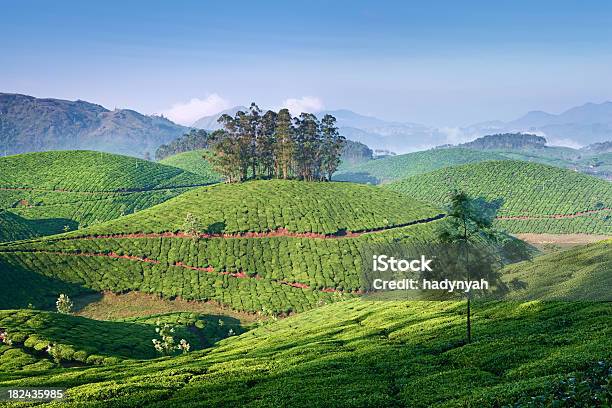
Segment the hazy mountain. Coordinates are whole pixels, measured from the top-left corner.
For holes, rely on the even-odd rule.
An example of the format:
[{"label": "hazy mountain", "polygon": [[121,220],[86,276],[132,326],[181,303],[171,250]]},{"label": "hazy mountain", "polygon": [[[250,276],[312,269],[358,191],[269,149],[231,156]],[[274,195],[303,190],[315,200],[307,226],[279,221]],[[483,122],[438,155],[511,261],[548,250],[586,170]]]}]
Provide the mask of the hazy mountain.
[{"label": "hazy mountain", "polygon": [[612,139],[612,102],[605,102],[600,104],[590,103],[569,109],[559,114],[553,114],[541,111],[532,111],[515,120],[507,122],[484,122],[461,129],[465,134],[475,136],[493,133],[513,132],[525,132],[536,133],[545,137],[552,143],[577,147]]},{"label": "hazy mountain", "polygon": [[[336,118],[340,133],[348,139],[363,143],[374,149],[383,149],[398,152],[406,152],[431,147],[446,141],[446,136],[434,128],[419,124],[406,122],[398,122],[388,121],[370,116],[362,115],[346,109],[340,110],[329,110],[314,113],[317,117],[321,118],[326,114],[331,114]],[[217,119],[225,113],[233,116],[238,110],[247,110],[245,106],[237,106],[214,115],[203,117],[193,123],[193,127],[210,130],[220,129]]]},{"label": "hazy mountain", "polygon": [[192,126],[196,128],[207,130],[216,130],[222,128],[217,121],[223,114],[227,114],[233,116],[239,111],[246,111],[248,108],[244,106],[236,106],[223,111],[222,111],[214,115],[206,116],[202,117],[193,123]]},{"label": "hazy mountain", "polygon": [[508,133],[502,134],[487,135],[466,143],[458,144],[457,147],[480,150],[511,150],[531,148],[540,148],[545,146],[547,142],[545,138],[543,137],[530,134],[516,133]]},{"label": "hazy mountain", "polygon": [[176,124],[163,117],[143,115],[132,110],[124,109],[111,111],[99,105],[80,100],[74,101],[47,98],[43,99],[25,95],[0,93],[0,155],[6,155],[37,151],[73,149],[97,150],[143,157],[145,153],[153,154],[159,145],[169,142],[184,133],[188,128]]},{"label": "hazy mountain", "polygon": [[595,154],[598,153],[612,153],[612,141],[604,141],[606,142],[601,142],[592,144],[584,147],[580,150]]}]

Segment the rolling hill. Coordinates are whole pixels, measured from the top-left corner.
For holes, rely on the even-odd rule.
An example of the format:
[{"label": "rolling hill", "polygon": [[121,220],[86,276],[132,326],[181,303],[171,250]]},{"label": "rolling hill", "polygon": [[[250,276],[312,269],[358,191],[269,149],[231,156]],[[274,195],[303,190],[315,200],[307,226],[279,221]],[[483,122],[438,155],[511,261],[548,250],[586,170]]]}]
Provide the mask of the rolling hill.
[{"label": "rolling hill", "polygon": [[530,300],[597,301],[612,302],[612,273],[612,238],[583,246],[540,256],[532,261],[526,261],[506,266],[504,270],[504,280],[510,283],[514,282],[516,288],[508,295],[510,299]]},{"label": "rolling hill", "polygon": [[221,177],[214,169],[207,158],[210,153],[204,149],[199,149],[197,150],[189,151],[173,155],[163,159],[159,163],[179,168],[184,170],[204,177],[211,180],[221,181]]},{"label": "rolling hill", "polygon": [[54,151],[50,152],[31,153],[0,158],[0,197],[1,223],[12,222],[15,226],[10,235],[6,232],[0,233],[0,241],[23,239],[36,235],[49,235],[79,228],[135,212],[167,200],[191,188],[215,182],[214,178],[194,174],[178,168],[150,162],[130,157],[90,151]]},{"label": "rolling hill", "polygon": [[322,307],[275,322],[220,342],[218,347],[173,358],[88,368],[54,369],[40,373],[15,371],[0,373],[0,386],[21,387],[68,387],[69,403],[114,406],[228,406],[281,406],[303,407],[353,406],[358,407],[405,406],[417,407],[459,406],[500,407],[526,397],[554,394],[554,387],[563,380],[611,358],[610,303],[572,302],[500,302],[477,304],[475,308],[473,343],[467,345],[461,340],[465,329],[464,302],[374,302],[351,300]]},{"label": "rolling hill", "polygon": [[[192,350],[201,350],[226,337],[245,331],[236,319],[224,316],[205,315],[196,313],[170,313],[113,321],[101,321],[82,317],[35,310],[0,310],[0,327],[10,344],[0,342],[0,371],[9,370],[19,370],[34,371],[69,365],[103,365],[115,364],[121,360],[150,359],[160,356],[151,345],[152,339],[160,337],[155,332],[156,326],[166,323],[175,328],[175,338],[188,340]],[[48,352],[50,346],[54,350]]]},{"label": "rolling hill", "polygon": [[[0,268],[6,276],[8,292],[0,293],[0,304],[4,307],[22,307],[30,301],[37,307],[47,307],[57,295],[57,286],[73,284],[65,289],[72,296],[92,290],[139,291],[196,300],[212,300],[240,311],[286,313],[307,310],[319,304],[349,297],[361,289],[361,248],[368,243],[398,239],[426,239],[431,236],[432,226],[442,215],[439,210],[396,193],[374,187],[344,183],[309,183],[293,181],[272,180],[233,184],[221,184],[190,191],[157,206],[102,224],[54,237],[0,246]],[[54,282],[47,294],[37,294],[34,300],[23,289],[42,276]],[[17,300],[8,293],[25,293]]]},{"label": "rolling hill", "polygon": [[25,95],[0,93],[0,154],[7,155],[52,150],[79,149],[96,150],[142,157],[148,152],[151,156],[158,146],[168,142],[183,134],[188,129],[159,116],[147,116],[128,109],[116,109],[111,111],[99,105],[80,100],[74,101],[47,98],[43,99]]},{"label": "rolling hill", "polygon": [[499,212],[498,225],[514,233],[527,232],[612,234],[612,183],[568,170],[529,162],[507,160],[505,161],[491,161],[444,168],[425,174],[409,177],[403,180],[386,185],[389,189],[401,192],[411,197],[440,206],[446,203],[450,191],[457,188],[474,196],[482,196],[489,200],[502,199],[503,203]]},{"label": "rolling hill", "polygon": [[334,175],[333,179],[339,181],[348,181],[361,183],[378,184],[398,180],[411,176],[426,173],[439,168],[456,165],[489,160],[503,160],[504,157],[492,152],[483,152],[461,148],[441,148],[422,151],[395,156],[391,156],[380,159],[372,160],[355,165],[342,164],[338,172]]}]

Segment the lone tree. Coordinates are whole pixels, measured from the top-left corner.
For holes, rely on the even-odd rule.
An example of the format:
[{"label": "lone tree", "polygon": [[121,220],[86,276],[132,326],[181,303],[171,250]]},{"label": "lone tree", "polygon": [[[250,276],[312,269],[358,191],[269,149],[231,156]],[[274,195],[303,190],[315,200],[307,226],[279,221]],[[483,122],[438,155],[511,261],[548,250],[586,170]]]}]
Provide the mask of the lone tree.
[{"label": "lone tree", "polygon": [[[448,259],[455,258],[451,268],[455,274],[461,274],[463,279],[467,281],[486,278],[494,281],[501,286],[496,268],[500,258],[491,252],[496,245],[500,234],[492,226],[498,210],[502,203],[500,199],[489,202],[482,198],[472,198],[466,193],[459,191],[452,191],[446,219],[438,233],[439,240],[444,244],[448,244],[451,249],[447,251]],[[471,342],[472,333],[471,326],[471,302],[473,295],[471,291],[467,293],[467,314],[466,331],[467,343]]]}]

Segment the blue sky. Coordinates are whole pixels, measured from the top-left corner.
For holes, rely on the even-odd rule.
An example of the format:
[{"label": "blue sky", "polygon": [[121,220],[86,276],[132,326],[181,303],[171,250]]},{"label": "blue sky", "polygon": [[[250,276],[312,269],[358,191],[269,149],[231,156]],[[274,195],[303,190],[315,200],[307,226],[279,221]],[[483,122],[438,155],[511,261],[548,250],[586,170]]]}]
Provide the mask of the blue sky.
[{"label": "blue sky", "polygon": [[542,109],[555,113],[579,104],[612,99],[612,1],[324,1],[290,2],[272,1],[228,2],[184,1],[0,1],[0,92],[17,92],[36,96],[88,100],[112,108],[132,108],[145,113],[164,112],[185,123],[201,114],[255,100],[263,107],[293,106],[314,109],[346,108],[387,119],[455,127],[489,119],[510,120],[530,110]]}]

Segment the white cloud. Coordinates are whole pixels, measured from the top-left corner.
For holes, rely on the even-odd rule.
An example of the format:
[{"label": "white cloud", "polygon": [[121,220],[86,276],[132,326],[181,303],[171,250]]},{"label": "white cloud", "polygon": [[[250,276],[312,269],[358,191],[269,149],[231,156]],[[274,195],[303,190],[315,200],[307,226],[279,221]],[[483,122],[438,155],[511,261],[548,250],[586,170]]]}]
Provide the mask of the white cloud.
[{"label": "white cloud", "polygon": [[171,108],[160,113],[179,124],[190,126],[197,120],[204,116],[209,116],[217,113],[230,107],[230,103],[226,100],[217,94],[214,93],[207,96],[205,99],[193,98],[187,102],[182,102],[174,104]]},{"label": "white cloud", "polygon": [[289,98],[285,100],[282,104],[281,108],[288,108],[292,115],[298,115],[303,112],[314,113],[323,110],[324,105],[320,98],[311,96],[304,96],[298,99],[294,98]]},{"label": "white cloud", "polygon": [[576,149],[583,147],[583,145],[576,141],[568,138],[547,137],[547,141],[549,146],[559,146],[568,147]]},{"label": "white cloud", "polygon": [[466,134],[461,128],[455,127],[443,127],[438,130],[445,136],[445,143],[450,144],[457,144],[467,142],[472,140],[478,137],[471,134]]}]

